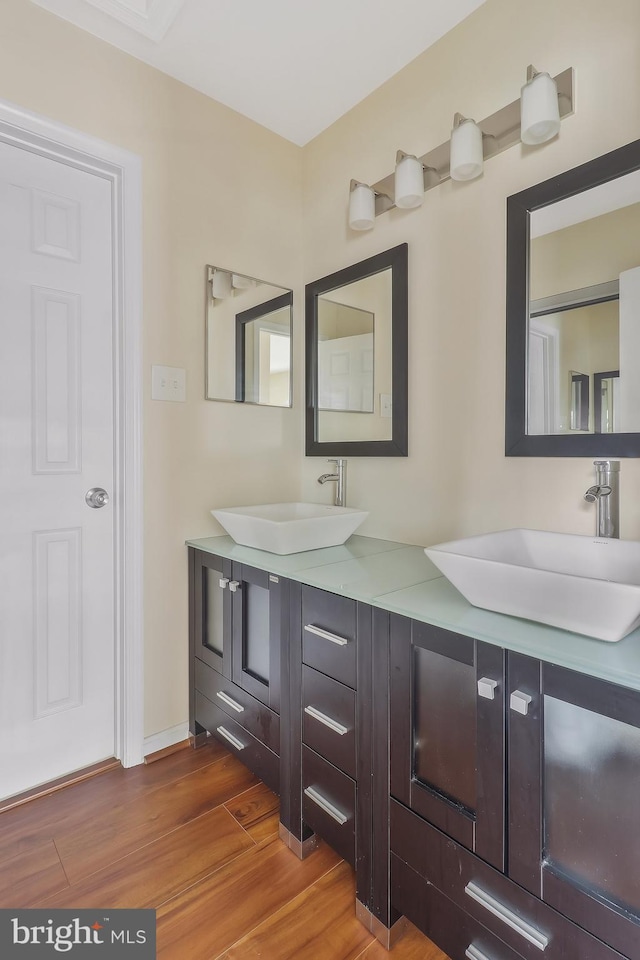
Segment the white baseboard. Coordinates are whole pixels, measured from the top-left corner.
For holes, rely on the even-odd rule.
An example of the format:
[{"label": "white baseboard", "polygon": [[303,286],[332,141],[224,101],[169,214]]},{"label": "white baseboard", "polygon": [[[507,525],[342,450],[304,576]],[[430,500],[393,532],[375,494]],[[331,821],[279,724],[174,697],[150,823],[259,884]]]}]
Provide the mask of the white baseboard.
[{"label": "white baseboard", "polygon": [[184,722],[161,732],[150,736],[144,739],[144,757],[159,751],[188,739],[189,735],[189,727],[188,722]]}]

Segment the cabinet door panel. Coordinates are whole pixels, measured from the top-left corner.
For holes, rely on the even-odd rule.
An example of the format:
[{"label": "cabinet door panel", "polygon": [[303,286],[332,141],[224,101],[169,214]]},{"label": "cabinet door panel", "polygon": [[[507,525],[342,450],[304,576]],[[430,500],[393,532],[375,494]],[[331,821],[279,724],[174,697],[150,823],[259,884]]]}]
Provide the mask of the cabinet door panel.
[{"label": "cabinet door panel", "polygon": [[[512,791],[518,782],[538,780],[536,788],[528,798],[520,796],[520,815],[512,823],[511,848],[527,849],[528,871],[535,875],[534,892],[540,891],[543,899],[630,958],[640,960],[640,804],[637,791],[640,780],[640,693],[546,663],[538,666],[541,678],[538,708],[525,716],[510,715],[510,758]],[[538,770],[526,769],[530,761],[522,751],[524,729],[539,760]],[[540,824],[534,849],[528,836],[527,822]]]},{"label": "cabinet door panel", "polygon": [[234,563],[232,568],[234,589],[232,593],[233,601],[233,678],[234,682],[273,709],[279,709],[280,632],[279,578],[270,575],[264,571],[254,569],[243,564]]},{"label": "cabinet door panel", "polygon": [[504,864],[504,659],[501,650],[427,624],[392,617],[391,640],[391,793],[426,819],[500,869]]},{"label": "cabinet door panel", "polygon": [[228,585],[231,575],[231,562],[210,554],[195,551],[194,608],[195,651],[197,655],[224,676],[231,679],[231,601]]}]

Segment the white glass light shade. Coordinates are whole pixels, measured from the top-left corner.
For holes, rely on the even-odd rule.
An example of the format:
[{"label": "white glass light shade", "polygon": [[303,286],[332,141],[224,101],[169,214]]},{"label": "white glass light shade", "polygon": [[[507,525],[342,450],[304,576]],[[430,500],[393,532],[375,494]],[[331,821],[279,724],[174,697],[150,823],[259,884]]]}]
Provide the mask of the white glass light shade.
[{"label": "white glass light shade", "polygon": [[521,88],[521,139],[523,143],[530,145],[540,144],[549,140],[557,134],[560,128],[560,122],[557,87],[555,81],[546,73],[539,73]]},{"label": "white glass light shade", "polygon": [[224,299],[229,297],[232,291],[231,276],[227,271],[215,270],[213,274],[211,285],[212,291],[212,296],[216,299]]},{"label": "white glass light shade", "polygon": [[236,274],[232,274],[232,288],[240,290],[248,289],[256,285],[256,281],[252,278]]},{"label": "white glass light shade", "polygon": [[420,206],[424,199],[424,177],[422,164],[415,156],[405,156],[397,162],[395,170],[395,205],[400,208],[414,208]]},{"label": "white glass light shade", "polygon": [[362,231],[373,228],[375,220],[375,192],[371,187],[365,184],[356,184],[350,192],[349,205],[349,225],[352,229]]},{"label": "white glass light shade", "polygon": [[477,124],[472,119],[465,119],[452,130],[450,142],[450,173],[451,179],[458,181],[472,180],[480,175],[483,170],[483,151],[482,132]]}]

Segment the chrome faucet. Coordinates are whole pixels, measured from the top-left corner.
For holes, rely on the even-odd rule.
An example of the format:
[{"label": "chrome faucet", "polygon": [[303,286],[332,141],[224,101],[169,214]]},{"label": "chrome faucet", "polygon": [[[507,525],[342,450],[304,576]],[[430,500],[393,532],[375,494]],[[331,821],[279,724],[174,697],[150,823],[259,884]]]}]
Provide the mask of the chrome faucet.
[{"label": "chrome faucet", "polygon": [[594,464],[596,471],[596,483],[588,488],[584,495],[586,502],[596,502],[596,537],[602,537],[619,538],[619,481],[620,461],[596,460]]},{"label": "chrome faucet", "polygon": [[330,459],[327,462],[336,464],[336,472],[322,474],[318,479],[318,484],[323,484],[329,481],[336,482],[334,505],[341,507],[346,506],[346,471],[347,461],[344,459]]}]

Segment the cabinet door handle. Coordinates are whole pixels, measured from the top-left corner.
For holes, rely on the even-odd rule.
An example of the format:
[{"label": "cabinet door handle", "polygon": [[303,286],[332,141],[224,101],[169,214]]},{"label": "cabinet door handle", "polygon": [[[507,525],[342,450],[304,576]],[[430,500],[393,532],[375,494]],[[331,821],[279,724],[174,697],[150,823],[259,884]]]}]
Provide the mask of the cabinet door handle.
[{"label": "cabinet door handle", "polygon": [[339,824],[342,825],[347,822],[348,817],[312,787],[308,787],[304,789],[304,794],[307,796],[322,809]]},{"label": "cabinet door handle", "polygon": [[306,706],[303,711],[333,731],[342,736],[348,732],[348,728],[342,724],[321,712],[312,706]]},{"label": "cabinet door handle", "polygon": [[233,580],[229,582],[229,588],[232,593],[235,593],[241,585],[239,581]]},{"label": "cabinet door handle", "polygon": [[517,914],[472,881],[467,884],[464,891],[467,895],[541,951],[545,951],[550,939],[538,929],[524,920]]},{"label": "cabinet door handle", "polygon": [[305,631],[327,640],[339,646],[345,646],[349,643],[348,639],[324,630],[312,624],[308,624],[303,627]]},{"label": "cabinet door handle", "polygon": [[471,944],[465,952],[465,957],[469,960],[492,960],[484,952],[478,949],[475,945]]},{"label": "cabinet door handle", "polygon": [[218,698],[234,710],[239,713],[244,712],[244,707],[236,701],[234,700],[223,691],[219,691],[215,694]]},{"label": "cabinet door handle", "polygon": [[532,701],[532,696],[521,691],[517,690],[510,694],[510,709],[513,711],[525,716],[528,714],[529,706]]},{"label": "cabinet door handle", "polygon": [[228,578],[223,577],[219,579],[219,586],[221,589],[225,589],[229,583],[229,578]]},{"label": "cabinet door handle", "polygon": [[496,680],[484,677],[477,681],[478,696],[491,700],[495,700],[495,691],[498,686],[498,682]]},{"label": "cabinet door handle", "polygon": [[231,744],[239,751],[245,749],[246,745],[243,743],[226,729],[224,726],[219,726],[216,728],[216,732],[225,739]]}]

